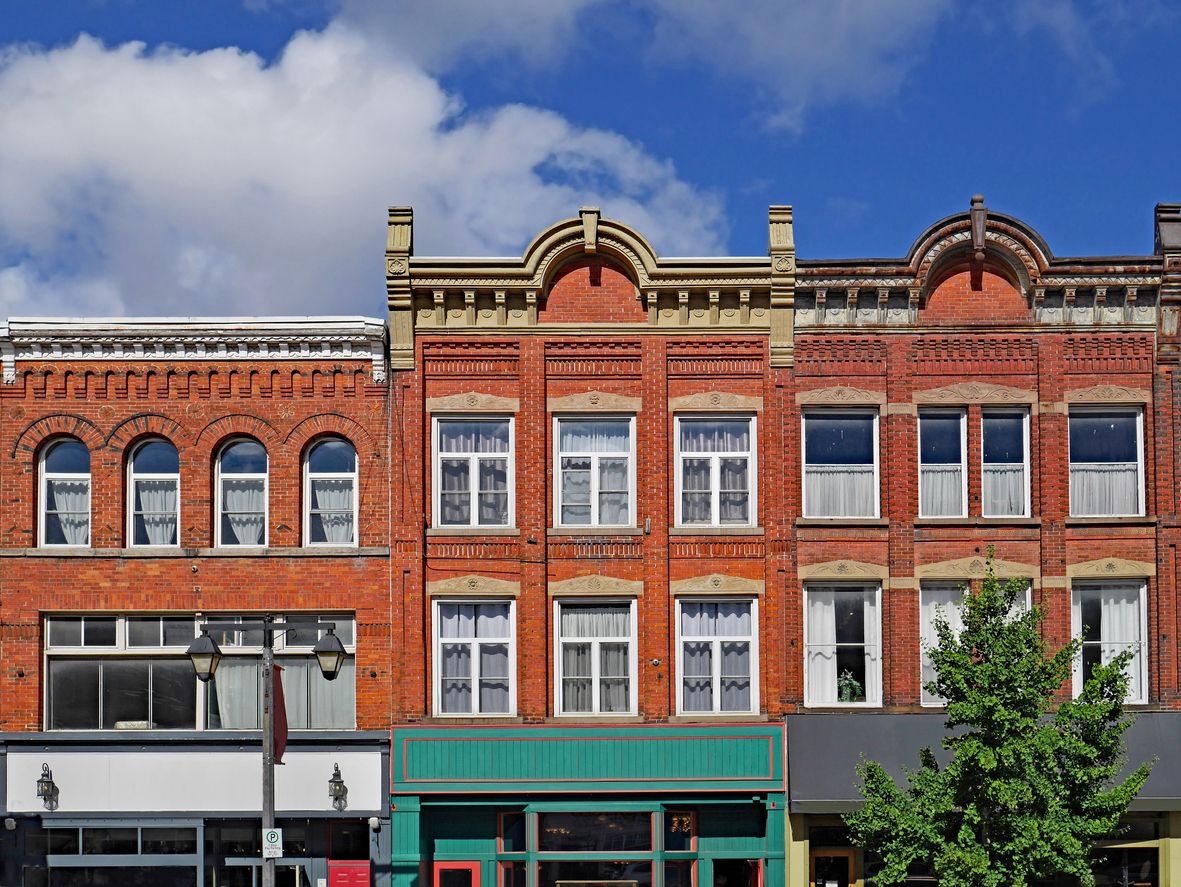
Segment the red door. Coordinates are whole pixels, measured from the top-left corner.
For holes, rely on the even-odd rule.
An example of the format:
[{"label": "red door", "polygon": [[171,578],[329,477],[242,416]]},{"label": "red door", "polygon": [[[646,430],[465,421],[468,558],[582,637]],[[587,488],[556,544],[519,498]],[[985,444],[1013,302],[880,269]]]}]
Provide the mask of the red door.
[{"label": "red door", "polygon": [[370,861],[338,861],[328,860],[329,887],[370,887],[371,883],[370,866]]},{"label": "red door", "polygon": [[445,862],[435,862],[433,869],[433,887],[479,887],[480,877],[479,871],[480,863],[471,861],[447,861]]}]

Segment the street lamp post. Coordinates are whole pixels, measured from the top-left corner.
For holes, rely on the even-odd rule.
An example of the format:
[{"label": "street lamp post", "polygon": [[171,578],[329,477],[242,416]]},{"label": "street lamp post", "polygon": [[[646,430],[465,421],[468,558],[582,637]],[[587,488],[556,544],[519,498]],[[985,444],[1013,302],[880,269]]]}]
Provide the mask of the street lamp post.
[{"label": "street lamp post", "polygon": [[[274,702],[273,698],[274,638],[289,631],[315,629],[324,632],[312,649],[325,679],[331,681],[337,677],[346,657],[343,645],[335,635],[335,622],[297,623],[279,622],[270,614],[259,618],[239,621],[212,620],[200,626],[201,634],[187,650],[198,679],[205,683],[212,680],[223,654],[209,632],[261,631],[263,640],[262,684],[263,688],[262,732],[262,833],[273,829],[275,824],[274,779]],[[275,887],[275,859],[266,857],[262,862],[262,887]]]}]

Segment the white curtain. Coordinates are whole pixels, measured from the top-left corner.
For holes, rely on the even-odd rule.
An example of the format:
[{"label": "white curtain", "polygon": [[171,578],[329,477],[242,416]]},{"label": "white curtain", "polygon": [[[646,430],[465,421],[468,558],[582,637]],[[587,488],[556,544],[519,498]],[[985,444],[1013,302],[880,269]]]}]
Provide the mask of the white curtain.
[{"label": "white curtain", "polygon": [[70,545],[86,545],[89,540],[89,507],[90,485],[89,478],[75,480],[47,480],[49,504],[52,510],[49,518],[56,516],[66,543]]},{"label": "white curtain", "polygon": [[570,605],[560,607],[560,635],[564,638],[626,638],[630,636],[630,606],[609,606]]},{"label": "white curtain", "polygon": [[630,706],[629,697],[630,672],[629,657],[629,645],[620,643],[601,643],[599,647],[600,657],[600,708],[605,713],[627,712]]},{"label": "white curtain", "polygon": [[684,690],[683,709],[690,712],[708,712],[713,710],[712,679],[712,642],[696,641],[683,643],[683,666],[684,670],[683,685]]},{"label": "white curtain", "polygon": [[808,517],[859,517],[875,515],[876,495],[873,464],[810,464],[805,467],[805,489]]},{"label": "white curtain", "polygon": [[750,642],[722,642],[720,662],[721,668],[720,678],[721,684],[721,710],[730,712],[751,711],[751,679]]},{"label": "white curtain", "polygon": [[478,461],[478,522],[482,525],[508,525],[508,477],[507,460],[500,458],[490,459],[481,457]]},{"label": "white curtain", "polygon": [[439,607],[440,629],[440,638],[507,638],[509,633],[509,605],[501,603],[478,604],[466,603],[441,603]]},{"label": "white curtain", "polygon": [[1133,515],[1139,513],[1139,487],[1137,462],[1083,463],[1072,462],[1070,466],[1070,511],[1072,515],[1094,516],[1109,515]]},{"label": "white curtain", "polygon": [[629,433],[630,427],[630,420],[561,420],[560,425],[560,435],[559,446],[561,454],[574,453],[627,453],[630,449]]},{"label": "white curtain", "polygon": [[921,492],[920,515],[926,517],[959,516],[964,515],[963,492],[963,477],[961,464],[921,464]]},{"label": "white curtain", "polygon": [[872,704],[880,704],[881,696],[881,677],[880,656],[881,652],[880,623],[876,591],[867,590],[862,592],[863,598],[863,617],[865,652],[865,702]]},{"label": "white curtain", "polygon": [[265,481],[261,479],[233,479],[223,476],[222,483],[223,511],[228,519],[233,538],[222,542],[226,544],[257,545],[263,537],[266,510],[265,491]]},{"label": "white curtain", "polygon": [[1128,667],[1129,681],[1128,697],[1132,699],[1144,699],[1141,662],[1142,651],[1140,633],[1141,622],[1140,613],[1140,590],[1138,584],[1105,586],[1101,593],[1101,622],[1102,662],[1107,663],[1124,650],[1133,649],[1134,657]]},{"label": "white curtain", "polygon": [[[921,644],[921,679],[923,686],[937,677],[928,651],[938,643],[933,626],[937,614],[942,615],[957,636],[962,629],[960,605],[964,593],[963,589],[956,586],[948,586],[923,587],[920,592]],[[922,703],[929,705],[941,705],[943,698],[926,691],[925,686],[922,690]]]},{"label": "white curtain", "polygon": [[313,520],[318,519],[322,525],[325,541],[336,544],[349,544],[353,542],[354,520],[353,506],[354,482],[352,478],[312,478],[310,482],[311,487]]},{"label": "white curtain", "polygon": [[219,665],[212,683],[211,701],[209,715],[209,727],[216,729],[257,729],[259,725],[260,701],[260,663],[257,659],[241,657],[224,657]]},{"label": "white curtain", "polygon": [[439,422],[440,451],[446,453],[508,453],[509,445],[508,421],[447,420]]},{"label": "white curtain", "polygon": [[1025,514],[1025,466],[1021,463],[984,463],[982,470],[982,511],[985,516],[1019,516]]},{"label": "white curtain", "polygon": [[479,691],[480,713],[507,713],[509,709],[509,654],[507,644],[479,644],[480,684]]},{"label": "white curtain", "polygon": [[599,463],[599,523],[606,525],[622,525],[628,522],[629,512],[629,479],[628,460],[620,458],[600,458]]},{"label": "white curtain", "polygon": [[808,667],[806,695],[808,704],[815,705],[830,704],[837,701],[836,623],[835,616],[836,592],[827,590],[807,589],[808,641],[807,663]]},{"label": "white curtain", "polygon": [[177,524],[177,494],[178,484],[175,479],[158,479],[146,480],[142,479],[135,482],[136,496],[148,543],[155,546],[175,545]]},{"label": "white curtain", "polygon": [[562,708],[564,712],[576,713],[589,713],[593,711],[592,684],[591,644],[587,642],[580,643],[563,643],[562,648],[562,689],[563,693]]},{"label": "white curtain", "polygon": [[749,521],[749,503],[748,458],[719,458],[719,485],[720,523],[745,523]]},{"label": "white curtain", "polygon": [[683,637],[710,637],[721,636],[738,637],[751,636],[751,603],[746,601],[733,601],[699,602],[686,601],[681,604],[681,631]]},{"label": "white curtain", "polygon": [[719,453],[748,452],[750,447],[749,434],[750,424],[748,420],[703,420],[681,420],[680,425],[680,448],[682,452],[705,453]]},{"label": "white curtain", "polygon": [[709,523],[711,519],[712,496],[711,487],[711,460],[707,458],[684,458],[682,462],[682,504],[681,515],[682,523],[688,524],[697,523]]},{"label": "white curtain", "polygon": [[[307,690],[307,705],[308,713],[306,726],[313,729],[322,728],[352,729],[355,724],[355,658],[347,657],[334,681],[328,681],[323,677],[317,661],[313,657],[290,661],[303,667],[305,676],[304,682]],[[284,689],[290,710],[290,695],[284,682]],[[289,721],[293,726],[295,722],[289,715]]]},{"label": "white curtain", "polygon": [[465,525],[470,523],[470,474],[471,468],[469,458],[441,459],[440,464],[440,484],[439,499],[440,522],[445,525]]},{"label": "white curtain", "polygon": [[441,710],[446,713],[470,713],[472,709],[471,654],[471,645],[464,643],[442,645],[441,680]]}]

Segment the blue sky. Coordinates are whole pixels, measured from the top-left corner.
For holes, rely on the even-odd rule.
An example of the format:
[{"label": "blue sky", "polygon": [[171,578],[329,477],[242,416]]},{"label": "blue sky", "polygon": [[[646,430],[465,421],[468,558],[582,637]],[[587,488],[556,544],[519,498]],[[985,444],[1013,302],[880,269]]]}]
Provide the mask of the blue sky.
[{"label": "blue sky", "polygon": [[983,191],[991,208],[1021,217],[1037,228],[1057,255],[1150,253],[1154,203],[1181,200],[1181,85],[1176,58],[1181,35],[1181,6],[1161,0],[1024,0],[987,4],[933,0],[753,0],[731,5],[709,0],[203,0],[57,0],[53,4],[0,1],[0,314],[207,314],[383,312],[384,206],[414,205],[417,254],[517,254],[536,230],[590,202],[641,229],[661,254],[765,254],[767,204],[794,204],[798,252],[805,258],[901,255],[923,228]]}]

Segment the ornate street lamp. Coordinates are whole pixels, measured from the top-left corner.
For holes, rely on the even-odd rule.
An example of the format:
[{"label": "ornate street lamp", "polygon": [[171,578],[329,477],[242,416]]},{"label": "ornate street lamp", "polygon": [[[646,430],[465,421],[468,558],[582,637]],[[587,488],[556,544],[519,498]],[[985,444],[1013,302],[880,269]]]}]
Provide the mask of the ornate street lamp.
[{"label": "ornate street lamp", "polygon": [[332,800],[333,807],[338,811],[343,811],[347,806],[347,801],[348,789],[343,780],[338,763],[334,763],[334,769],[333,774],[328,783],[329,796]]},{"label": "ornate street lamp", "polygon": [[37,797],[43,801],[45,809],[52,811],[58,807],[59,790],[53,779],[52,772],[47,763],[43,763],[41,775],[37,781]]}]

